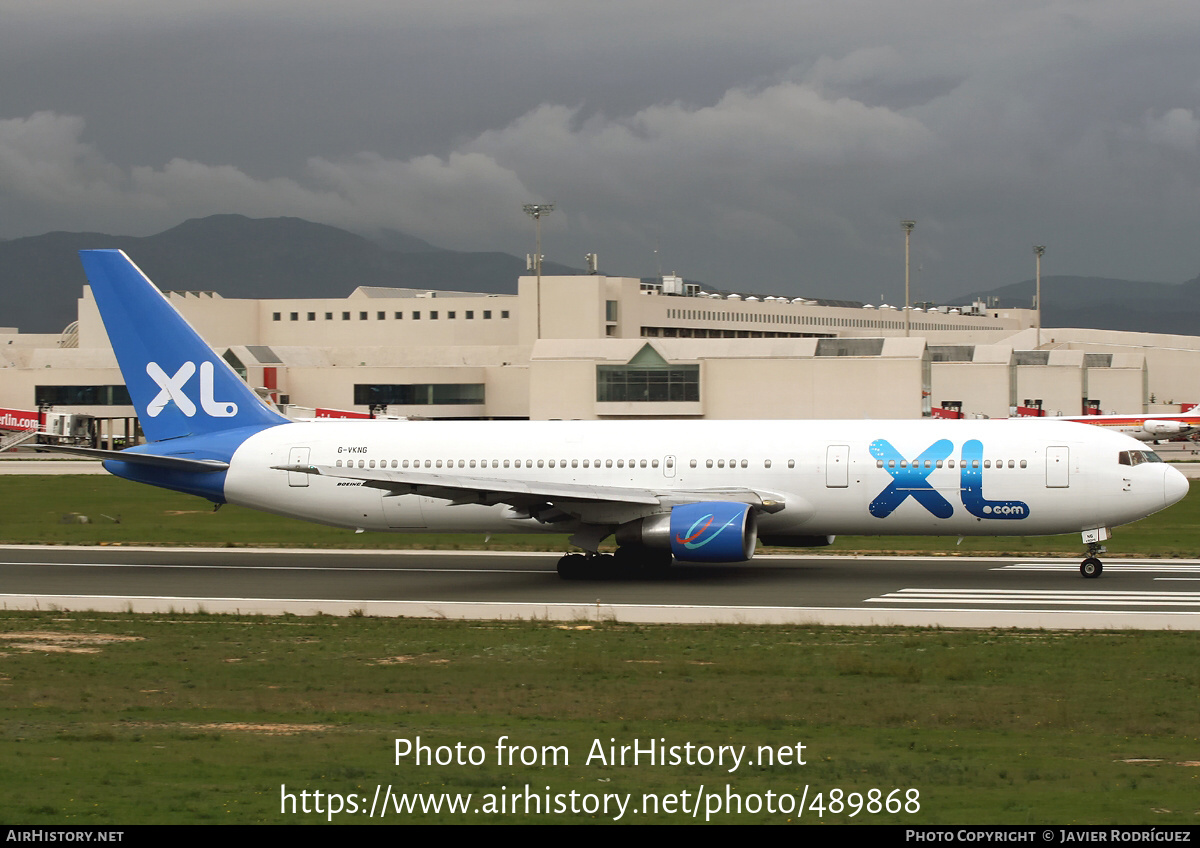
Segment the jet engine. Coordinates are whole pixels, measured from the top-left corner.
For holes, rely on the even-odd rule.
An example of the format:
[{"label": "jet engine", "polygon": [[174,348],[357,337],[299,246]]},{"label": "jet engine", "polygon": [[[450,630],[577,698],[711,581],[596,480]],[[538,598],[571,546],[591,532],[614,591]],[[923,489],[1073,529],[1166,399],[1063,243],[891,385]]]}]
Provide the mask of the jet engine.
[{"label": "jet engine", "polygon": [[670,512],[646,517],[621,525],[614,534],[618,544],[670,550],[675,559],[684,562],[740,562],[752,558],[757,540],[757,524],[754,512],[748,504],[737,502],[705,502],[674,506]]},{"label": "jet engine", "polygon": [[1182,434],[1191,428],[1183,422],[1174,420],[1160,420],[1148,420],[1143,423],[1143,429],[1151,436],[1155,438],[1167,438]]}]

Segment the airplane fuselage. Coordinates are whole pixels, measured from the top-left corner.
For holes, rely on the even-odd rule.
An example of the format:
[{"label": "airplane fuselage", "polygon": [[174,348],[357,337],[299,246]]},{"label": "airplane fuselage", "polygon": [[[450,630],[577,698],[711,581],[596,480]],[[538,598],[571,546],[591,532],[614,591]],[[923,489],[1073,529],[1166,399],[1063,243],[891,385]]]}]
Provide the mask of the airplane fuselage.
[{"label": "airplane fuselage", "polygon": [[[759,516],[759,537],[853,534],[986,535],[1044,535],[1115,526],[1143,517],[1177,500],[1179,474],[1161,462],[1121,465],[1118,454],[1142,447],[1120,434],[1069,423],[984,421],[919,422],[771,421],[673,422],[397,422],[301,423],[269,428],[247,438],[235,451],[224,479],[223,498],[232,503],[337,526],[385,531],[450,530],[487,533],[571,530],[577,523],[569,515],[547,524],[502,504],[451,503],[448,499],[380,490],[357,479],[274,469],[283,466],[315,466],[334,474],[421,472],[445,478],[489,479],[669,492],[741,487],[773,493],[784,508]],[[613,513],[614,525],[661,509],[623,505]]]},{"label": "airplane fuselage", "polygon": [[1118,432],[1144,442],[1155,442],[1165,439],[1172,439],[1187,436],[1200,431],[1200,416],[1192,413],[1163,413],[1147,415],[1096,415],[1053,419],[1087,424]]}]

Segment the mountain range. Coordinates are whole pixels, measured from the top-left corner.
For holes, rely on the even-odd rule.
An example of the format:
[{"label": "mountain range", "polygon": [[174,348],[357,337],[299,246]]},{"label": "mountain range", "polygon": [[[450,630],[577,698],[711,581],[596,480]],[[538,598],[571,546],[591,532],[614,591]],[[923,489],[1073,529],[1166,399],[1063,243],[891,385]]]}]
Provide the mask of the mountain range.
[{"label": "mountain range", "polygon": [[[358,286],[402,287],[515,294],[518,276],[525,273],[525,259],[499,252],[463,252],[443,249],[402,233],[387,230],[370,238],[296,218],[251,219],[238,215],[217,215],[191,220],[147,238],[61,231],[0,242],[0,327],[15,327],[29,333],[58,333],[77,317],[76,303],[86,282],[77,252],[83,249],[114,248],[123,249],[158,286],[165,290],[212,290],[227,298],[346,297]],[[546,274],[576,274],[584,272],[547,261],[543,267]]]},{"label": "mountain range", "polygon": [[[0,325],[32,333],[57,333],[76,319],[76,302],[86,281],[76,251],[91,248],[122,248],[163,290],[213,290],[228,298],[343,297],[359,286],[405,287],[515,294],[517,277],[525,272],[525,259],[501,252],[466,252],[444,249],[404,233],[388,231],[365,236],[295,218],[252,219],[239,215],[218,215],[191,220],[147,238],[61,231],[0,242]],[[1043,327],[1078,327],[1200,335],[1200,277],[1181,284],[1066,276],[1043,276]],[[958,306],[985,297],[1004,307],[1030,306],[1035,290],[1033,279],[990,290],[970,292],[947,302]],[[582,271],[546,261],[546,274],[578,274]],[[802,292],[803,296],[820,298],[819,292]]]}]

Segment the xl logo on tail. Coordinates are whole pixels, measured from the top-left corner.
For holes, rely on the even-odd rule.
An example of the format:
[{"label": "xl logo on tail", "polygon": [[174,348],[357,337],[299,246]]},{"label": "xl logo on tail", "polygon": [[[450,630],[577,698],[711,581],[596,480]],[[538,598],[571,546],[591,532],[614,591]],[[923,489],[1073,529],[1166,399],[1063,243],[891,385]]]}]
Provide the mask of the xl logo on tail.
[{"label": "xl logo on tail", "polygon": [[[186,384],[197,371],[196,363],[190,361],[184,362],[173,376],[168,376],[158,363],[151,361],[146,366],[146,373],[161,389],[148,405],[146,412],[150,418],[156,417],[173,401],[184,416],[191,418],[197,413],[197,407],[184,390]],[[213,398],[214,384],[214,364],[206,361],[199,365],[200,401],[201,407],[207,415],[220,418],[234,417],[238,411],[237,403],[217,401]]]}]

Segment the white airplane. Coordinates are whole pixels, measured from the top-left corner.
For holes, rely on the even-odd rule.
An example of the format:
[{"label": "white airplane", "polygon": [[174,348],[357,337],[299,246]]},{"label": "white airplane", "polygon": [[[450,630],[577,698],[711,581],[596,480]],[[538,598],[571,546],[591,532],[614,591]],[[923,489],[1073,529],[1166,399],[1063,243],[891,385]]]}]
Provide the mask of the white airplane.
[{"label": "white airplane", "polygon": [[[664,567],[672,562],[745,562],[757,545],[827,546],[836,534],[989,535],[1082,534],[1089,551],[1080,572],[1096,578],[1109,529],[1145,517],[1184,498],[1188,481],[1138,442],[1116,433],[1068,422],[950,421],[391,422],[377,421],[291,423],[268,407],[193,330],[134,264],[119,250],[82,251],[83,264],[148,443],[123,451],[79,450],[105,459],[104,468],[118,476],[207,498],[340,527],[375,531],[566,532],[583,553],[566,555],[557,564],[561,577],[574,578]],[[600,555],[599,544],[615,535],[617,554]]]},{"label": "white airplane", "polygon": [[1108,415],[1068,416],[1056,417],[1055,420],[1073,421],[1103,427],[1127,435],[1144,442],[1157,442],[1163,439],[1171,439],[1189,435],[1200,431],[1200,414],[1190,411],[1186,413],[1160,413],[1137,415]]}]

